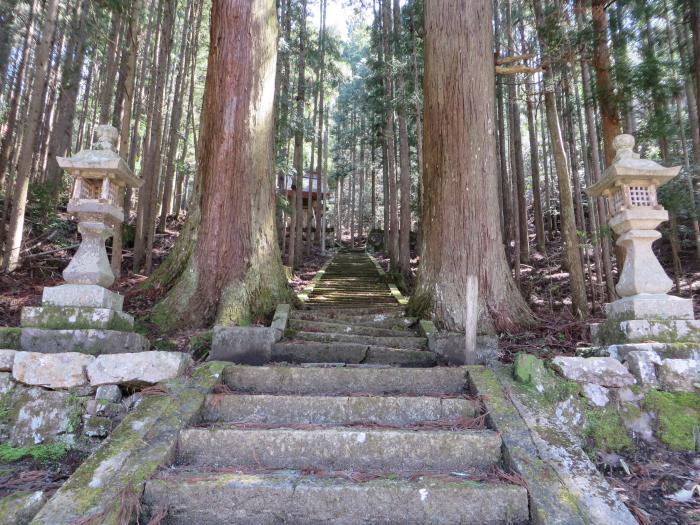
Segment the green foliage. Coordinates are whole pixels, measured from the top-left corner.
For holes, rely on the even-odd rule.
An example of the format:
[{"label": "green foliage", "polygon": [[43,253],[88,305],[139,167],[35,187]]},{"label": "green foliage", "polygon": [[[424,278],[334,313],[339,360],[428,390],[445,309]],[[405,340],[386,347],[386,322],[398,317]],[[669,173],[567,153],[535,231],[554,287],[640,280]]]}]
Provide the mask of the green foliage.
[{"label": "green foliage", "polygon": [[645,408],[656,413],[658,420],[658,427],[657,434],[660,440],[674,450],[696,451],[698,436],[700,432],[700,396],[695,393],[675,393],[652,390],[647,395],[644,401]]},{"label": "green foliage", "polygon": [[614,408],[607,408],[600,410],[591,410],[587,412],[587,420],[584,433],[593,448],[606,451],[620,451],[632,449],[634,445],[632,440],[627,433],[620,415]]},{"label": "green foliage", "polygon": [[3,442],[0,446],[0,463],[9,463],[18,461],[31,456],[35,460],[43,464],[47,464],[54,463],[61,460],[67,455],[69,448],[66,444],[61,443],[49,444],[43,444],[26,447],[13,447]]},{"label": "green foliage", "polygon": [[193,358],[198,361],[206,359],[208,356],[210,351],[213,338],[213,331],[209,330],[198,334],[191,337],[189,342],[190,352]]}]

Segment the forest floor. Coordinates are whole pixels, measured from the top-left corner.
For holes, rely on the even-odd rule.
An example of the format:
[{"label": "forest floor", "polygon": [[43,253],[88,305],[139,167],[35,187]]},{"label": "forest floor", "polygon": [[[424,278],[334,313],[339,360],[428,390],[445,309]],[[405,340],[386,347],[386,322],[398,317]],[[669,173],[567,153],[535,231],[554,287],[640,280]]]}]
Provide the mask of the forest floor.
[{"label": "forest floor", "polygon": [[[573,318],[569,311],[568,273],[562,270],[560,246],[556,241],[547,245],[550,251],[545,257],[533,251],[529,264],[522,264],[522,288],[538,321],[530,330],[501,336],[502,360],[507,363],[512,361],[517,352],[524,351],[547,359],[557,355],[573,355],[578,347],[590,345],[588,323],[605,318],[599,305],[594,306],[592,317],[584,321]],[[595,458],[600,469],[626,501],[642,524],[697,524],[700,508],[668,498],[691,480],[699,481],[700,459],[690,454],[670,452],[663,448],[641,443],[631,452],[614,457],[602,454]],[[61,284],[61,273],[74,253],[78,243],[77,229],[66,214],[59,214],[53,221],[51,229],[30,237],[24,254],[29,257],[21,268],[10,274],[0,274],[0,326],[18,326],[22,307],[40,305],[43,287]],[[191,352],[198,361],[206,358],[206,351],[202,352],[197,338],[207,331],[185,330],[172,334],[162,334],[148,320],[152,307],[164,294],[163,290],[143,289],[147,277],[127,271],[132,255],[127,248],[124,259],[124,272],[113,288],[125,296],[125,310],[136,317],[138,329],[148,335],[156,349]],[[12,466],[13,475],[0,471],[0,496],[3,490],[39,486],[51,487],[59,485],[79,462],[69,454],[65,461],[47,465],[28,459]],[[682,296],[695,298],[696,314],[700,319],[700,268],[695,260],[693,247],[683,245],[681,252],[682,267],[686,271],[680,279]],[[296,293],[304,288],[331,255],[322,256],[315,249],[289,283]],[[174,244],[184,222],[170,220],[165,233],[156,235],[154,259],[154,268],[160,264]],[[407,280],[396,279],[402,291],[410,293],[418,265],[418,257],[412,260],[413,274]],[[375,255],[383,267],[388,271],[388,259],[380,252]],[[671,260],[662,259],[662,265],[673,278]],[[658,252],[670,253],[669,247],[661,245]]]}]

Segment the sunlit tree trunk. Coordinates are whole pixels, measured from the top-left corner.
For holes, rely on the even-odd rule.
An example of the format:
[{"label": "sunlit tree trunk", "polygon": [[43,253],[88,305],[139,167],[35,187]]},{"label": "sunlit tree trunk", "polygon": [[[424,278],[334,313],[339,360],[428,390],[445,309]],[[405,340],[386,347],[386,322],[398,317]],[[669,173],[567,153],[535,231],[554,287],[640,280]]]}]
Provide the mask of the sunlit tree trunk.
[{"label": "sunlit tree trunk", "polygon": [[178,278],[166,298],[154,308],[153,319],[165,328],[199,327],[213,323],[229,325],[254,322],[273,309],[277,303],[290,299],[275,237],[274,196],[274,98],[277,26],[274,0],[214,0],[212,4],[211,43],[203,105],[198,177],[191,213],[185,229],[174,250],[153,278],[157,281],[167,280],[174,273]]},{"label": "sunlit tree trunk", "polygon": [[425,101],[424,156],[425,191],[423,244],[418,280],[410,309],[416,312],[430,308],[439,324],[450,330],[464,330],[466,310],[465,300],[467,275],[477,275],[479,280],[480,332],[514,328],[533,319],[512,278],[502,246],[497,188],[496,151],[493,116],[495,93],[493,55],[492,0],[473,0],[469,9],[448,0],[435,0],[426,3],[425,22],[426,27],[424,93]]}]

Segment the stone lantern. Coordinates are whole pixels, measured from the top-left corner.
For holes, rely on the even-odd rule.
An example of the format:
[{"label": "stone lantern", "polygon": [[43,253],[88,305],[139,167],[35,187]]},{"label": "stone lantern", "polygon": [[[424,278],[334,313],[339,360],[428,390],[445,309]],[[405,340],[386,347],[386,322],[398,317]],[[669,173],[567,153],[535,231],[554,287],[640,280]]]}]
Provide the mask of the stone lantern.
[{"label": "stone lantern", "polygon": [[142,336],[133,332],[134,318],[123,312],[123,296],[106,289],[116,281],[108,260],[105,242],[124,222],[123,201],[123,187],[140,187],[143,181],[132,173],[125,161],[116,152],[118,132],[112,125],[97,126],[97,139],[93,146],[69,158],[56,158],[59,166],[75,179],[74,189],[67,209],[78,221],[81,243],[75,255],[62,274],[67,284],[44,288],[41,307],[27,307],[22,310],[22,350],[49,353],[75,351],[93,354],[133,352],[149,349],[148,341]]},{"label": "stone lantern", "polygon": [[606,170],[603,178],[587,191],[593,197],[605,197],[608,201],[609,225],[618,236],[617,244],[626,249],[626,255],[622,271],[616,289],[621,298],[607,305],[607,316],[612,319],[693,319],[692,300],[666,295],[672,287],[672,280],[667,276],[653,252],[651,244],[662,236],[655,228],[668,219],[668,213],[657,201],[657,189],[675,177],[680,172],[680,167],[664,167],[650,160],[641,159],[633,150],[635,143],[634,137],[630,135],[618,135],[613,143],[617,156]]}]

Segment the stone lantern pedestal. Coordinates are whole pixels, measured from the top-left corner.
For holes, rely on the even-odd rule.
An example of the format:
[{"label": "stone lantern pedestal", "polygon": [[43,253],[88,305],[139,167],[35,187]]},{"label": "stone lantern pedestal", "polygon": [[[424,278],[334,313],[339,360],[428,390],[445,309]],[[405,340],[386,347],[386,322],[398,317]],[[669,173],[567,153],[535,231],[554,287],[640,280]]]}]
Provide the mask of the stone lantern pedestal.
[{"label": "stone lantern pedestal", "polygon": [[640,385],[674,391],[692,391],[696,383],[700,385],[700,377],[695,377],[700,368],[700,321],[694,320],[692,300],[668,295],[673,283],[664,271],[652,250],[652,243],[662,236],[655,228],[668,219],[668,213],[657,201],[656,190],[679,173],[680,167],[665,168],[652,161],[642,159],[633,151],[634,139],[631,135],[620,135],[614,140],[617,156],[606,170],[604,178],[588,190],[591,197],[607,197],[610,215],[609,225],[618,236],[617,244],[625,248],[626,256],[616,289],[621,298],[606,305],[607,322],[590,326],[595,354],[614,357],[625,363]]},{"label": "stone lantern pedestal", "polygon": [[142,181],[133,175],[125,162],[115,151],[119,132],[111,126],[97,126],[97,142],[90,149],[82,151],[70,158],[57,158],[59,165],[75,179],[74,191],[68,205],[68,211],[77,217],[81,243],[75,255],[62,274],[67,284],[44,288],[41,307],[25,307],[22,312],[20,346],[23,351],[55,353],[76,351],[95,355],[149,350],[149,343],[144,337],[133,332],[134,318],[123,312],[123,297],[107,288],[115,282],[104,243],[123,223],[123,187],[141,187]]}]

